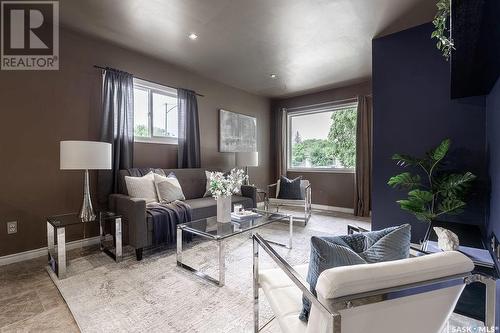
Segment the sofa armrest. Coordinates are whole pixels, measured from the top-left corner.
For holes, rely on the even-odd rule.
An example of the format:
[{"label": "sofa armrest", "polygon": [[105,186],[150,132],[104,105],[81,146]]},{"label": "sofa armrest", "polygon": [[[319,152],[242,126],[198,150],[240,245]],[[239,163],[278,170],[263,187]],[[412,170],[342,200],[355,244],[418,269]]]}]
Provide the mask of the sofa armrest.
[{"label": "sofa armrest", "polygon": [[241,194],[243,197],[247,197],[252,199],[253,201],[253,208],[256,208],[257,206],[257,189],[255,186],[251,185],[242,185],[241,188]]},{"label": "sofa armrest", "polygon": [[142,248],[148,245],[147,238],[146,208],[146,203],[144,199],[132,198],[126,195],[120,194],[111,194],[109,198],[110,208],[112,211],[122,216],[122,219],[128,224],[129,244],[137,249]]}]

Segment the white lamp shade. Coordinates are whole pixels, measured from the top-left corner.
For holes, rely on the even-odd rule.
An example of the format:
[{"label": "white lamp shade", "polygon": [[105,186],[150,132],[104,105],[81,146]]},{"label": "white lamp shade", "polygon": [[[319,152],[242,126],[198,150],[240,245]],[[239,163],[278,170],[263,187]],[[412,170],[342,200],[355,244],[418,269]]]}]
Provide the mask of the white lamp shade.
[{"label": "white lamp shade", "polygon": [[258,166],[258,152],[237,152],[236,155],[236,166],[246,166],[244,167],[251,166]]},{"label": "white lamp shade", "polygon": [[60,170],[87,170],[110,169],[112,168],[112,163],[111,159],[112,151],[112,146],[110,143],[90,141],[60,141]]}]

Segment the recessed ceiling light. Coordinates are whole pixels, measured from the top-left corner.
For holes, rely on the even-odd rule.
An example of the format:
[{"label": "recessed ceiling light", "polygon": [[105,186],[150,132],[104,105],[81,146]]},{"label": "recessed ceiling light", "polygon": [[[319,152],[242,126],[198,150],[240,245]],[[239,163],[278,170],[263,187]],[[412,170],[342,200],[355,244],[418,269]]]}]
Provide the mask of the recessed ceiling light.
[{"label": "recessed ceiling light", "polygon": [[275,73],[271,74],[270,73],[270,78],[275,79],[279,78],[278,77],[277,74],[273,74]]},{"label": "recessed ceiling light", "polygon": [[194,40],[198,38],[198,35],[194,33],[190,33],[188,36],[189,39]]}]

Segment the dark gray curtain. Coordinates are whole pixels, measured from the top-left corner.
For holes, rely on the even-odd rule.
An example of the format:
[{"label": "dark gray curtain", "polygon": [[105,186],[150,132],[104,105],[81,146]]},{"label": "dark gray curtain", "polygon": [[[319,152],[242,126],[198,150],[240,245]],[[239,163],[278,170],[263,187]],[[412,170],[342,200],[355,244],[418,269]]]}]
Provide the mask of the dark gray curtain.
[{"label": "dark gray curtain", "polygon": [[200,150],[200,138],[199,127],[198,108],[196,94],[194,91],[183,89],[178,89],[177,93],[178,97],[178,147],[178,168],[199,168],[201,165]]},{"label": "dark gray curtain", "polygon": [[356,141],[356,152],[355,199],[354,212],[356,216],[369,216],[371,208],[371,187],[372,183],[371,179],[372,167],[372,98],[367,96],[358,96],[357,120]]},{"label": "dark gray curtain", "polygon": [[128,73],[109,68],[106,68],[103,78],[101,129],[100,141],[107,142],[112,144],[112,170],[99,171],[98,178],[98,199],[100,207],[107,207],[108,198],[109,194],[118,192],[118,184],[119,170],[131,168],[133,163],[133,76]]},{"label": "dark gray curtain", "polygon": [[276,118],[275,132],[276,138],[276,166],[276,180],[282,175],[286,176],[286,156],[287,134],[286,132],[287,128],[287,108],[281,108],[278,110],[278,114]]}]

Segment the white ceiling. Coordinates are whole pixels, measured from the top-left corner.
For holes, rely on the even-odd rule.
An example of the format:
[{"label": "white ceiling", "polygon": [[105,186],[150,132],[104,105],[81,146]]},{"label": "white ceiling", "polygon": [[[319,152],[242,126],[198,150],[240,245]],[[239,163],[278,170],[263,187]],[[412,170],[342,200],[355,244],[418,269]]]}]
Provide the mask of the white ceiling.
[{"label": "white ceiling", "polygon": [[[286,96],[359,82],[371,78],[371,41],[373,37],[400,30],[430,21],[435,13],[435,0],[84,0],[61,0],[61,23],[69,28],[96,36],[134,50],[159,58],[229,85],[257,94],[271,97]],[[189,32],[195,32],[199,37],[194,41],[187,38]],[[271,79],[269,73],[277,73],[278,79]]]}]

